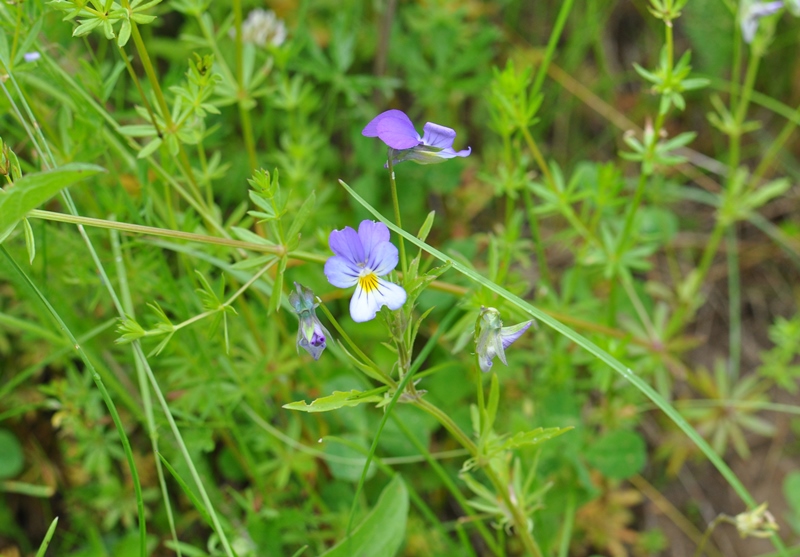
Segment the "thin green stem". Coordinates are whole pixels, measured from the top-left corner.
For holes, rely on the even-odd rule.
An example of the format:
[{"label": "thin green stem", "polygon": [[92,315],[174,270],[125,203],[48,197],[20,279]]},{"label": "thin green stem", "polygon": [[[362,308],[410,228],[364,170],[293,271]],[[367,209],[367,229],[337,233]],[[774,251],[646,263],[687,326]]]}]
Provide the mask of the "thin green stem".
[{"label": "thin green stem", "polygon": [[[536,162],[550,189],[561,199],[561,193],[558,188],[554,178],[535,141],[527,128],[522,128],[521,131],[525,140],[529,150],[533,155]],[[599,243],[596,238],[575,213],[573,208],[568,204],[564,203],[560,203],[564,216],[573,227],[588,243],[595,244]]]},{"label": "thin green stem", "polygon": [[797,127],[797,120],[800,119],[800,105],[793,114],[794,118],[789,118],[776,139],[771,143],[766,152],[761,159],[753,173],[749,184],[751,188],[757,187],[762,178],[789,138]]},{"label": "thin green stem", "polygon": [[710,238],[703,253],[698,267],[687,276],[684,290],[681,294],[681,303],[673,314],[667,328],[667,337],[671,337],[678,333],[693,316],[698,305],[696,297],[713,261],[725,233],[726,225],[718,218]]},{"label": "thin green stem", "polygon": [[739,377],[741,358],[742,323],[741,316],[741,287],[739,265],[737,231],[736,224],[729,227],[726,235],[727,247],[728,284],[729,328],[729,374],[734,380]]},{"label": "thin green stem", "polygon": [[[158,432],[154,414],[150,390],[145,376],[144,369],[139,360],[135,358],[135,365],[140,394],[143,403],[148,433],[154,455],[160,454]],[[112,252],[114,256],[121,295],[122,304],[127,314],[135,319],[135,310],[130,291],[125,264],[120,242],[119,232],[111,229],[110,233]],[[182,555],[178,539],[172,508],[164,474],[160,459],[156,458],[155,462],[159,485],[170,531],[178,557]]]},{"label": "thin green stem", "polygon": [[568,557],[570,543],[572,540],[572,533],[575,519],[576,503],[576,491],[573,487],[569,492],[567,498],[567,503],[564,515],[564,519],[558,553],[558,557]]},{"label": "thin green stem", "polygon": [[284,246],[255,243],[180,231],[133,224],[115,221],[85,217],[40,210],[32,210],[27,216],[45,220],[75,224],[101,228],[118,230],[124,232],[185,240],[193,242],[217,245],[273,254],[279,257],[285,255],[291,259],[317,263],[324,263],[328,257],[300,250],[296,251],[286,252]]},{"label": "thin green stem", "polygon": [[[397,386],[391,400],[384,410],[384,414],[379,425],[368,454],[351,507],[350,518],[348,522],[347,533],[349,535],[354,517],[359,494],[365,482],[371,460],[377,449],[377,445],[384,427],[393,409],[400,397],[405,393],[412,396],[416,395],[411,381],[413,377],[432,350],[442,333],[447,330],[457,314],[460,310],[457,306],[451,309],[433,335],[429,338],[417,359],[404,375],[401,371],[401,381]],[[406,392],[407,385],[410,392]]]},{"label": "thin green stem", "polygon": [[632,229],[635,215],[641,203],[647,182],[647,175],[641,171],[632,202],[628,206],[622,231],[617,242],[614,255],[616,260],[626,248]]},{"label": "thin green stem", "polygon": [[393,387],[396,386],[396,382],[378,366],[375,362],[370,359],[350,337],[323,303],[318,306],[320,308],[337,331],[347,343],[355,354],[361,359],[361,363],[369,368],[378,375],[385,384]]},{"label": "thin green stem", "polygon": [[522,191],[523,200],[528,214],[528,221],[531,233],[532,239],[535,245],[538,266],[542,282],[549,287],[553,285],[542,238],[537,217],[534,211],[532,196],[528,188],[523,188]]},{"label": "thin green stem", "polygon": [[[427,462],[431,467],[465,513],[471,518],[475,518],[475,513],[464,496],[450,477],[445,469],[435,460],[429,452],[403,421],[393,414],[392,418],[395,423],[407,438],[424,457]],[[479,520],[472,520],[481,536],[495,555],[499,555],[500,551],[495,540],[483,523]]]},{"label": "thin green stem", "polygon": [[227,557],[235,557],[235,553],[232,548],[212,504],[195,465],[160,387],[139,343],[134,341],[133,346],[135,355],[144,368],[147,377],[171,429],[179,449],[184,459],[208,513],[213,527],[219,538]]},{"label": "thin green stem", "polygon": [[238,88],[238,104],[243,134],[248,155],[250,170],[252,173],[257,167],[257,162],[255,144],[249,110],[246,105],[248,100],[244,74],[242,34],[242,5],[241,0],[233,0],[235,33],[235,58]]},{"label": "thin green stem", "polygon": [[720,523],[732,520],[726,515],[718,515],[709,525],[703,535],[700,541],[694,554],[694,557],[701,557],[705,548],[705,546],[711,534]]},{"label": "thin green stem", "polygon": [[[174,122],[150,57],[135,21],[131,20],[131,34],[141,62],[157,100],[166,129],[165,133],[174,134],[178,131]],[[205,201],[199,190],[189,159],[182,142],[178,140],[180,166],[191,187],[194,199],[202,205]],[[127,8],[128,0],[123,0],[123,6]]]},{"label": "thin green stem", "polygon": [[557,46],[569,15],[573,6],[574,0],[564,0],[560,8],[553,30],[550,35],[545,51],[544,55],[538,70],[533,84],[532,91],[534,95],[540,91],[545,79],[547,75],[547,71],[553,58]]},{"label": "thin green stem", "polygon": [[137,468],[134,459],[130,443],[114,403],[109,394],[101,377],[83,348],[61,317],[31,279],[19,266],[7,250],[4,245],[0,244],[0,252],[5,258],[8,264],[16,273],[27,287],[43,306],[56,323],[59,329],[66,337],[88,370],[109,412],[123,446],[123,450],[127,460],[137,502],[137,510],[139,518],[139,538],[142,557],[146,556],[146,528],[142,490]]},{"label": "thin green stem", "polygon": [[[399,202],[397,191],[395,174],[393,164],[393,148],[388,148],[388,167],[390,178],[391,192],[394,211],[395,222],[398,227],[402,229],[401,216]],[[401,267],[404,277],[407,276],[408,267],[407,262],[404,242],[402,236],[398,239]]]}]

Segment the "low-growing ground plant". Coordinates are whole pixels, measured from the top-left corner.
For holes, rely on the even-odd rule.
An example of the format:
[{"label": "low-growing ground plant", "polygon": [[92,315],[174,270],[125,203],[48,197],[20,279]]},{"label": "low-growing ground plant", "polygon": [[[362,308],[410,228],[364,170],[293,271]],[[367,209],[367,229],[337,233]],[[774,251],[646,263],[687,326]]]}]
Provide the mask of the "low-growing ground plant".
[{"label": "low-growing ground plant", "polygon": [[800,531],[797,399],[800,328],[795,300],[800,260],[796,152],[800,107],[797,0],[498,1],[274,2],[187,0],[30,0],[0,4],[0,173],[6,178],[0,189],[0,555],[119,556],[501,556],[795,555]]}]

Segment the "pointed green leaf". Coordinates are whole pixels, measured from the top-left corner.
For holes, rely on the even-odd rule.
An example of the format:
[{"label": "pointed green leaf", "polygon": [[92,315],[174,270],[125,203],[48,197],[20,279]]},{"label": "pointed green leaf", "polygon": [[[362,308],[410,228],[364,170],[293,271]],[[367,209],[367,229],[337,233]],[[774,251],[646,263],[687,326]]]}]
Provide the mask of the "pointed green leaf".
[{"label": "pointed green leaf", "polygon": [[285,269],[287,264],[288,258],[284,256],[280,260],[278,269],[273,286],[272,293],[270,298],[269,309],[270,314],[276,311],[280,308]]},{"label": "pointed green leaf", "polygon": [[341,391],[334,391],[332,395],[314,400],[309,406],[305,401],[299,401],[290,403],[283,406],[283,408],[307,412],[325,412],[344,407],[350,407],[359,405],[364,403],[377,402],[381,401],[382,397],[377,395],[372,391],[363,392],[355,390],[345,392]]},{"label": "pointed green leaf", "polygon": [[147,157],[157,150],[161,145],[163,141],[161,137],[156,137],[142,148],[136,157],[140,159]]},{"label": "pointed green leaf", "polygon": [[571,427],[563,428],[554,427],[552,428],[542,428],[540,427],[533,430],[518,433],[504,440],[499,450],[505,450],[517,448],[534,446],[561,435],[574,428]]},{"label": "pointed green leaf", "polygon": [[321,557],[392,557],[396,554],[404,539],[408,512],[408,493],[404,483],[400,476],[396,475],[383,491],[375,506],[360,525],[347,537],[342,540],[330,550],[324,553]]},{"label": "pointed green leaf", "polygon": [[28,252],[29,258],[29,262],[32,266],[35,257],[36,252],[35,239],[32,228],[30,224],[29,219],[23,219],[24,234],[26,246]]},{"label": "pointed green leaf", "polygon": [[293,241],[310,215],[314,208],[316,200],[315,192],[312,192],[299,209],[287,233],[285,240],[290,243]]},{"label": "pointed green leaf", "polygon": [[61,190],[85,178],[104,171],[101,167],[95,165],[72,163],[51,171],[29,174],[15,181],[13,185],[6,189],[5,193],[0,195],[0,243],[4,241],[16,225],[28,212],[44,203]]}]

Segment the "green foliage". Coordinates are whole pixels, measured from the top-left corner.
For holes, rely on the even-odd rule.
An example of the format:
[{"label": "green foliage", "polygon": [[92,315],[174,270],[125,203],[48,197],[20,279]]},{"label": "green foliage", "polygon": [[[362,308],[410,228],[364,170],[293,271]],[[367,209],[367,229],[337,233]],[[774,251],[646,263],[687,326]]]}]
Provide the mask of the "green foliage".
[{"label": "green foliage", "polygon": [[70,163],[54,170],[26,175],[17,179],[4,189],[0,191],[0,242],[4,241],[11,233],[18,222],[22,220],[28,212],[44,203],[60,191],[70,185],[103,171],[99,166],[76,163]]},{"label": "green foliage", "polygon": [[0,479],[6,479],[15,477],[20,473],[24,465],[24,457],[21,444],[14,434],[4,429],[0,429],[0,451],[3,455],[2,463],[0,461]]},{"label": "green foliage", "polygon": [[396,555],[403,542],[409,505],[408,493],[404,482],[400,476],[395,476],[392,480],[383,490],[374,507],[354,531],[348,536],[344,538],[334,547],[322,554],[327,557],[355,556],[364,557],[370,556],[381,557],[391,557]]},{"label": "green foliage", "polygon": [[585,456],[589,464],[598,470],[606,477],[621,480],[626,479],[641,472],[646,464],[647,456],[645,442],[641,435],[633,431],[620,429],[601,436],[589,446]]},{"label": "green foliage", "polygon": [[[789,9],[760,21],[753,45],[742,42],[736,2],[487,2],[285,2],[266,13],[253,2],[33,0],[0,5],[3,135],[0,150],[0,433],[0,535],[13,553],[74,556],[176,554],[188,556],[337,555],[641,555],[674,549],[660,529],[643,530],[642,512],[672,496],[672,478],[719,476],[741,498],[699,501],[749,536],[770,537],[779,555],[783,545],[765,505],[749,494],[764,437],[783,463],[797,451],[774,412],[797,412],[773,399],[797,395],[800,330],[794,290],[800,265],[796,191],[797,24]],[[406,289],[406,304],[365,324],[352,322],[348,309],[352,293],[326,281],[330,233],[365,219],[386,223],[401,261],[381,277]],[[386,173],[386,145],[359,133],[374,116],[390,108],[404,110],[414,122],[451,126],[473,154],[435,166],[395,165]],[[297,348],[298,315],[288,298],[295,282],[309,286],[325,340],[319,361]],[[787,521],[798,533],[797,477],[782,478]],[[478,315],[494,315],[494,336],[475,330]],[[476,357],[490,355],[497,356],[491,375],[481,373]],[[671,500],[681,514],[702,529],[693,508]]]},{"label": "green foliage", "polygon": [[325,412],[344,407],[349,407],[372,402],[379,402],[383,398],[375,394],[370,394],[374,392],[363,393],[356,390],[352,390],[348,392],[335,391],[332,395],[316,399],[309,405],[302,401],[295,402],[284,405],[283,407],[288,409],[309,412]]}]

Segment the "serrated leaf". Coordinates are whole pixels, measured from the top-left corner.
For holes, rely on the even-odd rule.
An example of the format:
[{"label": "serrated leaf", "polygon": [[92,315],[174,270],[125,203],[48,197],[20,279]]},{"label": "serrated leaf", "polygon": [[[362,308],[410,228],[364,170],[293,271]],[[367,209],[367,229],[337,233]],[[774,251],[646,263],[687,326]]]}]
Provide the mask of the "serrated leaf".
[{"label": "serrated leaf", "polygon": [[385,487],[375,506],[360,525],[353,532],[328,551],[323,553],[321,557],[394,557],[404,541],[409,502],[408,493],[404,483],[399,475],[395,475],[391,482]]},{"label": "serrated leaf", "polygon": [[0,196],[0,244],[5,240],[19,221],[23,219],[28,212],[44,203],[61,190],[83,179],[106,170],[98,166],[78,163],[71,163],[54,170],[40,173],[29,174],[19,179]]},{"label": "serrated leaf", "polygon": [[344,407],[351,407],[366,403],[377,402],[381,401],[382,397],[372,393],[374,391],[363,392],[355,390],[349,391],[334,391],[331,395],[314,400],[310,405],[303,401],[298,401],[283,405],[283,408],[307,412],[311,413],[318,412],[325,412]]}]

